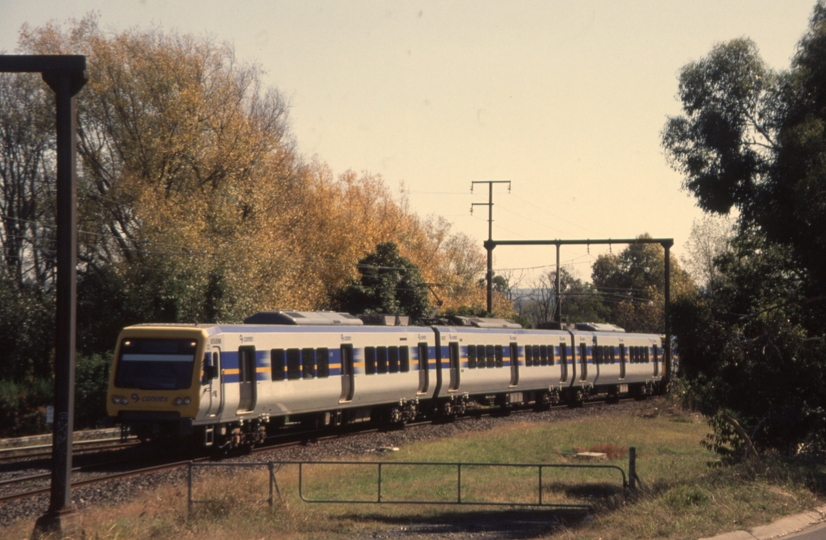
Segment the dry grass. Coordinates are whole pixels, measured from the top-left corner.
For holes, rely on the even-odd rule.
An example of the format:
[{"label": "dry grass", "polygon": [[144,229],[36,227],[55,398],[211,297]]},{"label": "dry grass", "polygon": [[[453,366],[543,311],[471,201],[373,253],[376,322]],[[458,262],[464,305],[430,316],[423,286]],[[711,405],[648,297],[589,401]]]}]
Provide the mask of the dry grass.
[{"label": "dry grass", "polygon": [[[469,433],[452,439],[418,443],[382,459],[399,463],[383,469],[383,499],[450,500],[457,496],[452,469],[433,465],[420,470],[401,463],[410,461],[532,463],[574,463],[577,449],[608,453],[608,463],[627,469],[627,448],[637,447],[637,470],[644,484],[640,491],[628,499],[620,492],[618,477],[599,471],[549,471],[543,474],[543,497],[554,502],[587,501],[595,507],[591,515],[558,510],[483,506],[308,504],[299,500],[297,466],[287,466],[276,474],[283,498],[268,506],[268,470],[198,469],[193,493],[196,499],[209,499],[195,505],[192,514],[187,511],[186,486],[163,486],[128,504],[110,508],[91,508],[80,512],[85,537],[104,540],[146,538],[202,538],[207,539],[302,538],[387,537],[414,532],[423,538],[486,532],[487,537],[573,538],[696,538],[755,525],[814,506],[818,501],[813,488],[826,474],[822,465],[774,462],[760,471],[745,466],[728,469],[708,469],[712,457],[699,443],[708,428],[689,416],[657,413],[623,418],[611,417],[546,424],[533,422],[507,424],[494,432]],[[463,500],[533,502],[538,491],[535,471],[480,466],[463,469]],[[306,494],[311,497],[376,499],[376,470],[374,466],[350,465],[336,467],[314,466],[305,471]],[[28,538],[34,523],[20,523],[3,533],[4,538]]]}]

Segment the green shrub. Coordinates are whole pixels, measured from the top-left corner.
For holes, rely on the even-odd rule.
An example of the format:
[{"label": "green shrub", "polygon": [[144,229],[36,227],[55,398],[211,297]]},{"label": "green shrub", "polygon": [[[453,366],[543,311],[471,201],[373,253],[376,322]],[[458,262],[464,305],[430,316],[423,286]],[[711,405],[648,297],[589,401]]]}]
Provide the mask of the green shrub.
[{"label": "green shrub", "polygon": [[75,383],[75,429],[96,428],[100,421],[106,414],[105,403],[108,384],[109,369],[112,362],[112,352],[102,355],[96,354],[86,357],[78,357],[76,364]]}]

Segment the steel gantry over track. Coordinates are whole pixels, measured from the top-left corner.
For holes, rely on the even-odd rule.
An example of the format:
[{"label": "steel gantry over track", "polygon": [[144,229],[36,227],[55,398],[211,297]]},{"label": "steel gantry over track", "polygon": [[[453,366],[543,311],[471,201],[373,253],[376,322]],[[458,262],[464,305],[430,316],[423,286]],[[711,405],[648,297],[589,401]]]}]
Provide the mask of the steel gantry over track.
[{"label": "steel gantry over track", "polygon": [[561,324],[560,258],[560,249],[562,245],[602,245],[625,244],[660,244],[664,249],[664,313],[665,341],[666,345],[664,348],[666,373],[670,373],[671,359],[671,337],[669,309],[670,305],[670,249],[674,243],[673,238],[601,239],[571,240],[494,240],[490,238],[484,242],[484,246],[488,253],[488,301],[487,308],[488,312],[492,313],[492,277],[493,273],[491,264],[493,249],[497,246],[535,246],[552,245],[556,246],[556,301],[554,321]]}]

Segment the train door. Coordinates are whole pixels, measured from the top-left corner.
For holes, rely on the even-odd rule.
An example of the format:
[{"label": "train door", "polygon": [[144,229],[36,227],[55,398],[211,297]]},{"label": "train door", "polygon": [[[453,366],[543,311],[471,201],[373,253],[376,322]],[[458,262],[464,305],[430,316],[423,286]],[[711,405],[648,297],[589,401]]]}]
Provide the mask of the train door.
[{"label": "train door", "polygon": [[582,341],[579,345],[580,369],[580,381],[584,381],[587,380],[588,372],[588,367],[587,363],[588,359],[587,350],[587,344]]},{"label": "train door", "polygon": [[601,366],[604,361],[604,355],[603,353],[604,349],[598,342],[596,334],[592,339],[592,358],[593,380],[595,384],[599,381]]},{"label": "train door", "polygon": [[[653,373],[654,377],[659,376],[659,359],[658,348],[656,343],[657,342],[653,343],[651,348],[653,353]],[[646,358],[648,355],[648,349],[646,349]]]},{"label": "train door", "polygon": [[566,382],[568,374],[567,363],[567,345],[564,341],[559,344],[559,356],[560,372],[560,382]]},{"label": "train door", "polygon": [[456,342],[449,342],[449,355],[450,377],[449,391],[458,391],[460,384],[460,353],[459,344]]},{"label": "train door", "polygon": [[428,347],[428,343],[418,343],[418,357],[419,379],[419,387],[417,391],[418,394],[423,394],[427,392],[429,385],[429,368]]},{"label": "train door", "polygon": [[239,365],[239,398],[238,413],[253,411],[255,409],[257,393],[257,369],[255,359],[255,347],[251,346],[241,346],[239,349],[238,359]]},{"label": "train door", "polygon": [[510,343],[510,358],[511,372],[510,387],[517,387],[519,380],[519,366],[518,343]]},{"label": "train door", "polygon": [[224,405],[223,384],[223,376],[221,364],[221,349],[215,346],[212,351],[206,353],[205,366],[209,366],[209,374],[205,369],[205,376],[209,375],[206,381],[205,388],[209,395],[206,399],[210,402],[207,411],[207,416],[212,417],[220,416]]},{"label": "train door", "polygon": [[625,378],[626,374],[626,348],[624,344],[619,344],[620,353],[619,351],[620,357],[620,375],[619,377],[621,380]]},{"label": "train door", "polygon": [[342,389],[340,399],[340,403],[352,401],[354,394],[355,385],[354,374],[353,346],[350,344],[343,344],[340,348],[340,359],[341,377]]}]

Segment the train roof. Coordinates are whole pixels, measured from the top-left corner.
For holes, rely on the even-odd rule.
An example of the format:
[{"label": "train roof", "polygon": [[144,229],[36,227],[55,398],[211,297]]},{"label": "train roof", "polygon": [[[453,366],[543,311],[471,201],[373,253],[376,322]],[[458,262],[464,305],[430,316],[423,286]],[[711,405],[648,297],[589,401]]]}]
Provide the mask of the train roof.
[{"label": "train roof", "polygon": [[330,311],[316,311],[312,312],[300,311],[261,311],[243,320],[244,324],[285,325],[299,325],[303,326],[307,325],[318,326],[361,326],[364,324],[362,320],[350,314]]},{"label": "train roof", "polygon": [[615,325],[606,323],[576,323],[574,326],[576,330],[581,331],[606,332],[610,332],[625,333],[625,329]]}]

